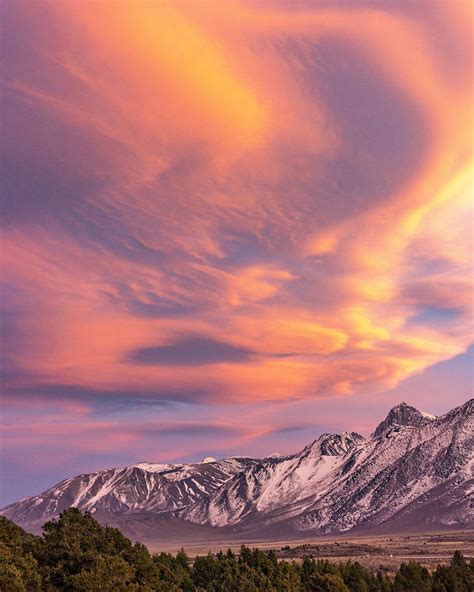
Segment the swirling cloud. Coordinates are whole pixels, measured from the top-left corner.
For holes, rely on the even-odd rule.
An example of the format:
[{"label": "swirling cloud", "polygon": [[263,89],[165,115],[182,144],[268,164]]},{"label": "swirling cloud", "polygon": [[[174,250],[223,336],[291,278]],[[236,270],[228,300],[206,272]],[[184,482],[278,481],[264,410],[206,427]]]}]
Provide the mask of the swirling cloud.
[{"label": "swirling cloud", "polygon": [[109,401],[125,409],[129,403],[162,405],[172,416],[172,404],[211,405],[219,422],[220,405],[273,403],[295,405],[346,395],[371,396],[386,390],[440,362],[466,352],[472,337],[472,121],[471,94],[472,50],[463,3],[436,3],[421,14],[419,6],[398,2],[263,4],[254,2],[200,3],[138,1],[131,3],[4,3],[4,74],[2,80],[5,126],[2,264],[4,333],[9,339],[2,359],[6,400],[34,413],[40,400],[68,416],[97,413]]}]

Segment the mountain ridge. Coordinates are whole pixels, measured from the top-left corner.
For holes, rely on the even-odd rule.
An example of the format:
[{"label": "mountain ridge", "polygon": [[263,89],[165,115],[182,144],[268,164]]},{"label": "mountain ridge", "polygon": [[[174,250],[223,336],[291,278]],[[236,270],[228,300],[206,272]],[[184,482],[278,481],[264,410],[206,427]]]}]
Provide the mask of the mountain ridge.
[{"label": "mountain ridge", "polygon": [[[2,509],[0,513],[22,526],[33,531],[68,507],[75,506],[82,510],[128,520],[134,516],[159,518],[172,517],[184,526],[192,524],[217,530],[231,528],[233,532],[261,531],[283,529],[302,534],[320,534],[339,533],[362,528],[380,528],[395,521],[417,521],[417,514],[425,526],[439,522],[440,527],[471,527],[473,523],[473,499],[474,399],[438,417],[430,416],[405,403],[394,406],[367,439],[355,432],[321,435],[300,451],[293,454],[261,458],[233,457],[217,460],[209,457],[198,463],[167,464],[142,462],[131,466],[104,470],[65,479],[39,495],[25,498]],[[434,514],[425,510],[430,504],[437,509]]]}]

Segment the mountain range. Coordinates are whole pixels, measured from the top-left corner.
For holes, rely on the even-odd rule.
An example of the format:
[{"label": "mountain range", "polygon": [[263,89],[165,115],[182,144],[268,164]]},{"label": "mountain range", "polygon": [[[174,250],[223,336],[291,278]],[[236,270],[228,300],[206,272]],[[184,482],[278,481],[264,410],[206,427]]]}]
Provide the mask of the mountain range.
[{"label": "mountain range", "polygon": [[217,535],[223,537],[298,537],[353,532],[390,532],[472,528],[474,524],[473,469],[474,447],[474,399],[438,418],[403,403],[393,408],[367,439],[357,433],[324,434],[296,454],[263,458],[232,457],[221,460],[209,458],[200,463],[182,464],[141,463],[68,478],[37,496],[25,498],[2,509],[0,513],[31,532],[38,532],[43,524],[71,506],[93,513],[99,520],[119,527],[129,536],[148,541],[166,537],[180,538]]}]

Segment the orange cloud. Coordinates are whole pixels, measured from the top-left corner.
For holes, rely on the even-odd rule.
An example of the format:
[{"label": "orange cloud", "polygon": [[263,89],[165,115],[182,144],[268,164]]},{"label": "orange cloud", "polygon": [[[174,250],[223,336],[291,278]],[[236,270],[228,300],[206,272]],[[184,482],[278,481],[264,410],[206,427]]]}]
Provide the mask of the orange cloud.
[{"label": "orange cloud", "polygon": [[[67,13],[73,25],[81,25],[111,65],[119,65],[121,77],[126,79],[129,86],[121,88],[121,105],[126,112],[133,104],[134,113],[126,113],[132,120],[136,115],[135,106],[141,105],[139,126],[151,126],[150,131],[162,134],[165,129],[170,133],[170,127],[183,133],[212,138],[227,148],[260,143],[265,134],[266,116],[263,104],[250,86],[231,67],[225,55],[225,49],[208,36],[183,12],[182,7],[172,2],[149,3],[137,2],[130,6],[123,4],[112,5],[68,4],[57,8]],[[122,101],[126,98],[128,105]]]},{"label": "orange cloud", "polygon": [[[119,388],[136,389],[150,397],[198,387],[209,401],[232,402],[338,395],[387,388],[433,364],[464,351],[471,339],[467,326],[469,257],[463,243],[469,232],[466,214],[472,179],[472,146],[469,68],[459,69],[455,82],[450,81],[427,23],[383,9],[312,8],[303,12],[237,2],[220,6],[138,2],[106,4],[74,3],[53,6],[57,19],[71,30],[71,46],[48,47],[44,77],[40,83],[27,75],[7,80],[4,87],[37,116],[75,130],[73,141],[59,133],[48,138],[48,162],[58,179],[65,179],[67,208],[59,201],[38,221],[33,213],[37,203],[27,202],[28,224],[10,226],[4,234],[3,277],[26,297],[16,321],[23,339],[8,352],[25,371],[22,382],[73,384],[98,388],[113,395]],[[324,47],[328,40],[340,42],[343,52],[353,52],[376,73],[376,83],[387,87],[418,120],[427,141],[412,168],[385,193],[377,182],[354,193],[353,199],[339,195],[351,151],[344,152],[348,134],[325,95]],[[130,362],[130,351],[165,346],[190,333],[248,352],[246,359],[176,367]],[[460,309],[449,325],[418,326],[421,308]],[[33,161],[37,153],[34,126],[23,150]],[[74,148],[74,137],[97,151],[82,158]],[[376,162],[381,177],[393,174],[389,162]],[[442,258],[450,273],[435,269]],[[98,183],[88,189],[88,174]],[[84,195],[73,192],[84,183]],[[45,191],[57,191],[57,182]]]}]

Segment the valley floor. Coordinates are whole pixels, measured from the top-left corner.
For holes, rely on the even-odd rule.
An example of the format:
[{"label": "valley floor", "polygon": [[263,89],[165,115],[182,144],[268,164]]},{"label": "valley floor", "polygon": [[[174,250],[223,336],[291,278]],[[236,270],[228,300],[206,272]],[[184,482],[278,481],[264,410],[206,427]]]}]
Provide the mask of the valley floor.
[{"label": "valley floor", "polygon": [[321,558],[336,562],[349,560],[356,561],[367,567],[378,569],[382,564],[389,574],[395,572],[401,563],[415,560],[432,570],[439,564],[449,563],[455,550],[460,550],[467,559],[474,557],[474,530],[433,533],[354,536],[318,537],[299,540],[260,541],[238,540],[234,539],[230,542],[220,541],[194,541],[184,545],[173,542],[168,545],[164,543],[147,545],[152,552],[167,551],[176,552],[182,545],[190,557],[192,557],[230,548],[237,552],[241,544],[257,547],[262,550],[275,550],[279,559],[298,560],[311,555],[315,558]]}]

